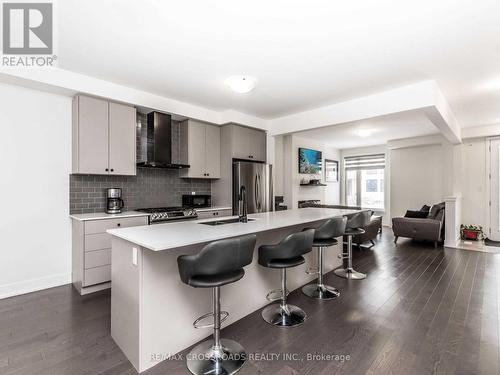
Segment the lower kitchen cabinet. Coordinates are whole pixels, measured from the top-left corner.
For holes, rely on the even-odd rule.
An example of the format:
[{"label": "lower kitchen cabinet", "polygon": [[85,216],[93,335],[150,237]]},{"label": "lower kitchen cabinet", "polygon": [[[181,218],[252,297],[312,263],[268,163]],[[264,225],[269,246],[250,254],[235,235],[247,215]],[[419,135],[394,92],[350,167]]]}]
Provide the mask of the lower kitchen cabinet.
[{"label": "lower kitchen cabinet", "polygon": [[222,217],[228,216],[232,216],[232,210],[230,209],[219,209],[221,210],[214,209],[216,210],[202,211],[197,211],[198,219],[204,219]]},{"label": "lower kitchen cabinet", "polygon": [[72,282],[74,286],[78,291],[82,295],[109,288],[111,284],[111,236],[105,232],[109,229],[147,225],[149,220],[145,217],[131,217],[91,220],[84,221],[73,219],[72,223]]}]

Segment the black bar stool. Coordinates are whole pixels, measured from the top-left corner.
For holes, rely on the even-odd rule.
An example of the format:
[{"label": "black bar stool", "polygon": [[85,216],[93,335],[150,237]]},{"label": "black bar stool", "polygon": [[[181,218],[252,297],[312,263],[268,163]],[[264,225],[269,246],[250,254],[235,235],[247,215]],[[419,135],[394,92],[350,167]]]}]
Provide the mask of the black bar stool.
[{"label": "black bar stool", "polygon": [[347,262],[346,265],[344,261],[344,268],[339,268],[333,271],[337,276],[348,279],[360,280],[365,279],[367,275],[363,273],[354,270],[352,266],[352,239],[354,235],[362,234],[365,233],[364,227],[365,227],[370,223],[371,211],[362,211],[352,215],[348,215],[348,218],[345,233],[344,233],[348,240],[347,247],[347,252],[343,252],[339,257]]},{"label": "black bar stool", "polygon": [[[232,340],[220,338],[221,323],[228,317],[229,313],[220,311],[220,287],[224,285],[238,281],[244,276],[244,267],[252,262],[256,239],[255,234],[223,240],[213,242],[205,246],[197,255],[180,255],[177,260],[180,277],[183,283],[196,288],[213,288],[213,312],[202,316],[193,323],[194,328],[213,327],[213,341],[208,340],[194,347],[187,357],[187,366],[190,372],[195,375],[208,374],[222,375],[235,373],[240,370],[246,360],[246,354],[244,348],[238,343]],[[213,316],[213,324],[201,324],[202,320]]]},{"label": "black bar stool", "polygon": [[343,236],[346,227],[347,219],[346,217],[337,217],[326,220],[319,228],[315,229],[313,242],[312,246],[318,248],[318,268],[306,273],[311,274],[315,273],[318,275],[317,284],[310,284],[306,285],[302,288],[302,292],[309,297],[317,299],[326,300],[334,299],[340,295],[339,289],[323,284],[323,248],[335,245],[339,242],[335,239],[338,237]]},{"label": "black bar stool", "polygon": [[274,303],[264,308],[262,312],[263,319],[270,324],[281,327],[290,327],[302,324],[306,318],[306,313],[298,307],[287,303],[286,272],[287,268],[294,267],[303,264],[305,260],[302,255],[311,251],[314,235],[314,230],[310,229],[305,231],[288,235],[279,244],[273,245],[264,245],[259,247],[259,264],[264,267],[281,269],[281,290],[280,303]]}]

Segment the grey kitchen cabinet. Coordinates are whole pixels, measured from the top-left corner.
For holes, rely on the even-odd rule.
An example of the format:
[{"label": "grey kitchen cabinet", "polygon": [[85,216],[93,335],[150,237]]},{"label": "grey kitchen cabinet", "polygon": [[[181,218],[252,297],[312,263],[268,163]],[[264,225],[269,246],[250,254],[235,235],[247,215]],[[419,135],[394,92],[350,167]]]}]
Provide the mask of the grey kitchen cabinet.
[{"label": "grey kitchen cabinet", "polygon": [[109,102],[109,168],[111,174],[124,175],[136,175],[136,110],[134,107],[118,103]]},{"label": "grey kitchen cabinet", "polygon": [[233,153],[233,158],[260,161],[266,162],[266,132],[259,130],[236,125],[232,125],[232,135],[231,137]]},{"label": "grey kitchen cabinet", "polygon": [[205,136],[206,168],[206,172],[209,178],[220,178],[220,127],[212,125],[205,125]]},{"label": "grey kitchen cabinet", "polygon": [[108,174],[109,135],[108,126],[108,102],[100,99],[84,96],[76,96],[73,100],[73,114],[72,127],[73,143],[72,147],[73,157],[73,173],[96,174]]},{"label": "grey kitchen cabinet", "polygon": [[267,162],[267,136],[265,131],[246,127],[235,124],[228,124],[221,127],[221,137],[220,178],[212,182],[212,204],[215,206],[232,206],[232,165],[233,159],[238,159],[262,162]]},{"label": "grey kitchen cabinet", "polygon": [[130,217],[88,220],[83,221],[75,219],[72,220],[72,282],[74,286],[78,291],[82,295],[109,288],[111,279],[111,235],[105,233],[108,229],[147,225],[148,221],[147,216],[139,216],[135,217]]},{"label": "grey kitchen cabinet", "polygon": [[187,126],[188,136],[188,163],[191,167],[180,172],[182,177],[189,178],[216,179],[220,177],[220,127],[192,120],[186,120],[187,124],[182,125]]},{"label": "grey kitchen cabinet", "polygon": [[216,210],[201,211],[197,211],[198,219],[204,219],[222,217],[228,216],[232,216],[232,210],[230,209],[214,209]]},{"label": "grey kitchen cabinet", "polygon": [[105,100],[82,95],[78,95],[73,98],[72,141],[72,172],[77,174],[136,175],[136,136],[135,132],[136,120],[136,111],[134,107]]}]

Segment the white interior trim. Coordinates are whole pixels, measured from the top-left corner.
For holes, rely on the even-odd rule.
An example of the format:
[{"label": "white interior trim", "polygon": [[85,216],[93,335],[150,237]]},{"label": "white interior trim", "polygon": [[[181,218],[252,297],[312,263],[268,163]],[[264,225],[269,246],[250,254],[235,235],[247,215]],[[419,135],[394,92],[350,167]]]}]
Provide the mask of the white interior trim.
[{"label": "white interior trim", "polygon": [[230,109],[212,109],[153,94],[103,80],[57,68],[42,70],[26,69],[13,71],[3,70],[0,74],[0,81],[8,83],[70,96],[80,93],[102,97],[147,108],[173,113],[191,118],[216,124],[236,123],[269,131],[271,135],[278,135],[328,126],[412,110],[423,110],[444,137],[454,144],[461,143],[460,129],[443,94],[435,81],[429,80],[318,108],[272,119],[265,119]]},{"label": "white interior trim", "polygon": [[0,286],[0,299],[11,297],[50,288],[68,284],[71,283],[71,273],[67,274],[52,275],[40,278],[27,280],[19,282],[8,284]]},{"label": "white interior trim", "polygon": [[266,120],[233,110],[224,110],[220,111],[203,107],[124,86],[89,76],[57,68],[43,70],[37,69],[18,69],[14,71],[3,70],[0,74],[0,81],[6,83],[68,96],[72,96],[78,93],[101,97],[133,105],[181,115],[194,119],[217,124],[224,124],[232,122],[266,130],[267,126]]}]

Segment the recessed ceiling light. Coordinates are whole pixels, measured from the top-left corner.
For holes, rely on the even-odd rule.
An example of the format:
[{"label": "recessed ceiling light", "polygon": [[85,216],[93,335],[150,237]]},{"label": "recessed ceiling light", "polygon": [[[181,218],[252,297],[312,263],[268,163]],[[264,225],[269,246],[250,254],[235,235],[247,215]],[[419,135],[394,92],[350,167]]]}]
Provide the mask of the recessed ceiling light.
[{"label": "recessed ceiling light", "polygon": [[372,135],[373,134],[373,130],[369,129],[360,129],[356,132],[358,136],[363,137],[368,137]]},{"label": "recessed ceiling light", "polygon": [[239,93],[247,93],[254,89],[256,85],[257,81],[255,78],[248,76],[232,76],[226,79],[225,84],[233,91]]}]

